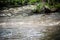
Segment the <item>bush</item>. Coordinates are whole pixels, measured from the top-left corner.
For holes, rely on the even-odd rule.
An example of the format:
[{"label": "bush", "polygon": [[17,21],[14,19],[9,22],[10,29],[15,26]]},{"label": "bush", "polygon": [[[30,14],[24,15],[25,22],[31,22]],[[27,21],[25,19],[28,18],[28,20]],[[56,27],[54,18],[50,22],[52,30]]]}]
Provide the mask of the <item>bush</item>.
[{"label": "bush", "polygon": [[45,10],[47,9],[51,11],[56,11],[59,7],[60,9],[60,1],[58,0],[48,0],[44,1],[40,0],[40,2],[41,3],[37,4],[37,6],[34,12],[38,12],[38,13],[42,11],[43,10],[47,11]]}]

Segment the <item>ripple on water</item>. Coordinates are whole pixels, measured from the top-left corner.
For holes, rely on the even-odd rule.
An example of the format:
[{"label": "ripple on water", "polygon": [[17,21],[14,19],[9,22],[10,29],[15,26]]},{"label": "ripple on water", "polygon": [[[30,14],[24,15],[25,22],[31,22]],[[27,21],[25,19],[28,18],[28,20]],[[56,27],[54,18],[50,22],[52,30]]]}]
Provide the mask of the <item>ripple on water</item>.
[{"label": "ripple on water", "polygon": [[[27,17],[19,18],[21,16],[15,17],[15,18],[11,18],[7,20],[6,22],[2,22],[2,24],[0,23],[2,25],[2,28],[4,28],[4,29],[0,29],[0,37],[4,37],[4,38],[10,38],[11,40],[12,38],[16,38],[17,39],[18,38],[18,40],[40,40],[40,38],[41,38],[47,35],[46,34],[42,33],[43,30],[45,32],[46,31],[45,28],[47,28],[47,26],[44,26],[48,24],[52,24],[52,26],[51,25],[48,25],[48,29],[50,27],[52,28],[52,31],[54,31],[53,28],[55,28],[55,25],[58,25],[60,23],[60,21],[56,21],[56,20],[60,19],[60,15],[56,13],[57,14],[53,13],[49,15],[45,15],[44,16],[39,14],[39,15],[32,15]],[[6,29],[4,27],[10,28],[9,27],[13,29]],[[52,33],[49,31],[50,34]],[[21,22],[23,22],[22,25]],[[6,23],[3,25],[3,23]],[[31,23],[31,24],[28,24],[28,23]],[[43,23],[40,23],[43,22]],[[58,24],[55,23],[58,23]],[[18,20],[20,20],[18,21]],[[49,20],[51,20],[49,21]],[[46,24],[44,25],[44,24]],[[4,21],[4,20],[3,21]],[[31,22],[32,21],[32,22]],[[55,24],[55,25],[54,25]],[[13,28],[12,27],[13,27]],[[57,27],[56,27],[57,28]],[[48,33],[48,32],[47,32]],[[9,40],[9,39],[8,40]]]}]

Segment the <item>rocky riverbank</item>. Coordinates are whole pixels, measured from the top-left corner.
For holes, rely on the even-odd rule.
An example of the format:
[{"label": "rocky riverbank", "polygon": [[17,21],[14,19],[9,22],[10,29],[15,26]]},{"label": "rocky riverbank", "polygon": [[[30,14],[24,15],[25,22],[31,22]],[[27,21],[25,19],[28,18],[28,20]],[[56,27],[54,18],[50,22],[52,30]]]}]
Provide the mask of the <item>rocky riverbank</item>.
[{"label": "rocky riverbank", "polygon": [[28,5],[26,6],[18,7],[6,9],[1,11],[0,9],[0,16],[9,16],[9,17],[18,15],[22,14],[20,15],[26,15],[27,17],[27,14],[31,14],[32,10],[34,10],[36,7],[36,5]]}]

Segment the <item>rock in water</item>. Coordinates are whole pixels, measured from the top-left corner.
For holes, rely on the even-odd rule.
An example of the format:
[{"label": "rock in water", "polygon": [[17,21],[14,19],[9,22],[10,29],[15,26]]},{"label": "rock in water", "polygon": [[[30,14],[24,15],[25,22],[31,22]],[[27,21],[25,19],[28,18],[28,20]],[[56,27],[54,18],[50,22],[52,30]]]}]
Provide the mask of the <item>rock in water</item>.
[{"label": "rock in water", "polygon": [[3,18],[3,16],[0,20],[1,21],[0,24],[0,40],[60,40],[60,14],[58,13],[52,13],[49,15],[44,15],[42,14],[29,16],[28,17],[24,17],[18,16],[14,18]]}]

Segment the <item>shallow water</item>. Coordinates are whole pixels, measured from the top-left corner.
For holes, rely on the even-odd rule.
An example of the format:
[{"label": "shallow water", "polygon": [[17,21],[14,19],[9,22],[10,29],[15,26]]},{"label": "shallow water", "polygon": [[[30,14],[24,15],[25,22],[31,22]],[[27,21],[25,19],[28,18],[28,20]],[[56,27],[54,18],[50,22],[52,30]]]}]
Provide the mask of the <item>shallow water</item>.
[{"label": "shallow water", "polygon": [[50,15],[40,14],[36,14],[28,16],[23,16],[19,15],[15,17],[0,17],[0,39],[3,40],[58,40],[60,37],[60,31],[59,33],[60,29],[60,14],[58,13],[51,13]]}]

